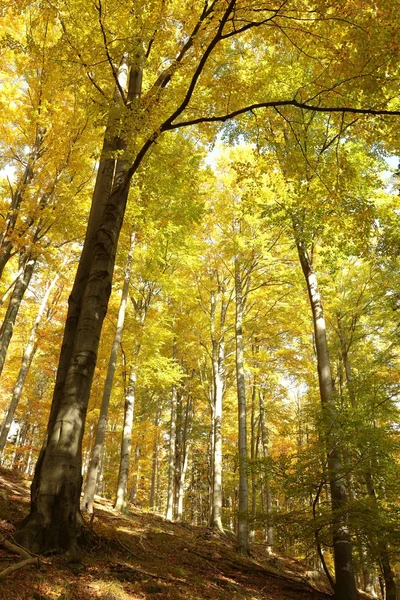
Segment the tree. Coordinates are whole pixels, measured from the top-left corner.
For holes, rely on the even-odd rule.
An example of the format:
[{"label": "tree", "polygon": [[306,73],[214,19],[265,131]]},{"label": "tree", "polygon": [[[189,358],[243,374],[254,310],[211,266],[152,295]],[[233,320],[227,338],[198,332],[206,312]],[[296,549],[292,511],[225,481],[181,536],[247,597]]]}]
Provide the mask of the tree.
[{"label": "tree", "polygon": [[[97,94],[107,97],[110,82],[104,91],[81,56],[87,52],[87,40],[92,38],[94,50],[102,52],[122,100],[116,126],[118,130],[118,149],[114,152],[115,170],[111,185],[106,185],[98,175],[85,241],[70,301],[54,396],[45,443],[37,464],[32,490],[31,513],[18,538],[24,545],[36,551],[67,549],[74,558],[77,541],[77,515],[81,485],[81,450],[87,406],[96,361],[101,328],[107,310],[118,240],[124,216],[130,183],[146,155],[163,133],[196,124],[225,121],[261,107],[291,106],[328,112],[380,114],[400,114],[383,100],[384,108],[367,108],[356,106],[321,105],[315,108],[312,102],[301,102],[295,97],[299,87],[313,89],[312,99],[323,95],[333,98],[332,90],[341,85],[344,77],[354,83],[354,94],[361,88],[360,68],[327,44],[323,48],[324,60],[332,59],[328,89],[319,71],[311,81],[305,71],[288,91],[285,99],[267,100],[276,90],[258,84],[267,79],[264,71],[252,81],[244,107],[237,91],[248,67],[229,58],[230,69],[221,69],[235,44],[242,44],[244,55],[252,57],[252,42],[260,41],[265,49],[278,37],[276,47],[283,45],[290,56],[299,47],[316,46],[316,29],[329,36],[330,21],[335,18],[342,29],[343,42],[358,29],[347,19],[341,20],[342,12],[328,17],[323,7],[307,29],[287,36],[293,18],[301,20],[306,10],[293,2],[274,9],[233,0],[227,3],[215,0],[189,7],[173,5],[161,13],[164,23],[182,34],[176,48],[171,48],[173,36],[159,33],[166,30],[153,21],[144,23],[142,10],[124,15],[116,5],[105,14],[101,3],[84,9],[77,3],[67,17],[56,7],[68,34],[75,19],[84,20],[84,28],[76,28],[75,37],[81,30],[83,39],[69,39],[72,50],[78,49],[82,70],[95,87]],[[110,55],[109,39],[117,25],[123,41],[115,46],[116,53],[128,52],[130,64],[129,82],[125,91],[118,83],[114,57]],[[146,58],[147,66],[145,81],[157,80],[141,94],[141,73]],[[235,85],[221,98],[225,77],[234,79]],[[108,130],[99,175],[110,153],[107,144],[110,139]],[[366,79],[370,83],[384,71],[377,66]],[[169,57],[169,65],[160,72],[159,56]],[[379,53],[372,45],[368,50],[375,65]],[[390,78],[384,91],[390,95],[392,82]],[[346,6],[352,17],[356,12],[348,2]],[[97,71],[104,76],[104,66]],[[353,88],[347,95],[351,102]],[[372,93],[371,103],[378,101]],[[360,35],[353,41],[361,43]],[[114,20],[108,23],[108,14]]]}]

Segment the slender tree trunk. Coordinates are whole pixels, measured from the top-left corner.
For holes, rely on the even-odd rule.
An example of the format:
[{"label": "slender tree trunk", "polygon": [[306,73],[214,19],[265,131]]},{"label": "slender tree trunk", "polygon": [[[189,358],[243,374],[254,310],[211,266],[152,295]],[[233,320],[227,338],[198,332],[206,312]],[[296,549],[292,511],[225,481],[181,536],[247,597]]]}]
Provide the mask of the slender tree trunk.
[{"label": "slender tree trunk", "polygon": [[32,150],[29,155],[25,168],[20,181],[12,195],[10,206],[5,221],[4,229],[0,236],[0,278],[2,277],[3,271],[13,252],[14,245],[13,236],[18,217],[18,214],[25,194],[25,190],[31,182],[34,176],[34,170],[37,162],[43,152],[43,145],[45,130],[37,126],[36,130],[35,139]]},{"label": "slender tree trunk", "polygon": [[333,517],[333,523],[332,527],[335,571],[336,580],[335,585],[335,599],[340,600],[357,600],[357,595],[352,560],[352,549],[346,514],[346,498],[345,483],[342,472],[343,470],[340,455],[341,442],[337,424],[335,400],[335,392],[333,384],[326,332],[325,318],[316,275],[312,267],[311,261],[301,241],[296,240],[299,257],[306,283],[313,317],[319,384],[324,423],[324,434],[328,457],[329,479]]},{"label": "slender tree trunk", "polygon": [[[221,518],[222,510],[222,422],[223,398],[225,383],[225,353],[224,330],[227,306],[223,299],[221,287],[219,284],[218,293],[211,296],[211,308],[210,312],[212,355],[213,385],[213,435],[212,458],[212,497],[211,526],[222,533],[224,532]],[[220,327],[220,331],[218,336],[216,330],[216,309],[218,300],[221,304]]]},{"label": "slender tree trunk", "polygon": [[250,446],[251,468],[251,485],[252,491],[251,514],[251,527],[249,535],[249,539],[252,544],[255,540],[255,528],[257,509],[257,475],[255,465],[255,463],[257,456],[258,434],[256,422],[257,422],[256,415],[256,399],[257,393],[256,378],[254,375],[252,388],[251,411],[251,442]]},{"label": "slender tree trunk", "polygon": [[[271,522],[272,508],[272,499],[269,468],[267,464],[263,465],[265,470],[264,483],[265,487],[266,509],[267,518],[266,527],[266,535],[267,549],[269,553],[272,553],[274,540],[274,530]],[[259,395],[260,411],[260,419],[261,441],[262,445],[264,462],[266,463],[267,460],[269,455],[267,426],[265,414],[265,403],[263,395],[260,389]]]},{"label": "slender tree trunk", "polygon": [[239,262],[237,256],[235,259],[235,302],[236,306],[235,325],[236,355],[236,367],[237,389],[238,404],[239,466],[239,504],[237,545],[238,551],[243,554],[248,554],[248,488],[247,465],[247,430],[245,376],[244,369],[243,336],[242,324],[243,320],[243,306],[242,285]]},{"label": "slender tree trunk", "polygon": [[136,386],[136,381],[137,377],[135,368],[132,367],[129,379],[127,392],[125,400],[124,415],[124,421],[121,448],[121,454],[117,488],[115,505],[114,506],[117,511],[124,511],[127,507],[127,490],[132,440],[132,433],[134,413],[134,409]]},{"label": "slender tree trunk", "polygon": [[173,513],[175,493],[174,487],[175,481],[175,464],[176,442],[176,424],[177,402],[177,387],[174,383],[172,387],[171,402],[171,419],[170,424],[169,447],[168,481],[167,504],[166,519],[172,521],[173,517]]},{"label": "slender tree trunk", "polygon": [[182,521],[183,515],[183,506],[185,487],[185,482],[188,463],[190,444],[190,435],[192,416],[192,397],[189,395],[187,400],[185,418],[182,436],[182,445],[181,462],[179,476],[177,499],[177,504],[176,519],[178,522]]},{"label": "slender tree trunk", "polygon": [[8,348],[11,341],[16,320],[24,295],[28,287],[32,277],[36,263],[36,260],[30,252],[20,257],[20,267],[22,271],[16,282],[8,304],[7,311],[2,325],[0,329],[0,374],[2,372],[6,358]]},{"label": "slender tree trunk", "polygon": [[11,402],[2,426],[0,437],[0,457],[4,449],[11,424],[22,393],[25,382],[35,351],[35,346],[37,330],[41,322],[50,295],[60,276],[57,274],[48,287],[43,298],[29,336],[28,343],[26,347],[22,358],[22,362],[15,386],[13,392]]},{"label": "slender tree trunk", "polygon": [[89,465],[87,479],[85,489],[81,503],[81,509],[86,511],[90,514],[92,514],[98,476],[101,450],[104,443],[107,426],[109,405],[117,362],[118,352],[122,337],[124,325],[127,301],[129,293],[130,275],[131,264],[133,259],[133,253],[135,241],[135,235],[132,231],[129,251],[125,268],[124,282],[122,292],[113,344],[111,350],[103,393],[95,440]]},{"label": "slender tree trunk", "polygon": [[157,487],[158,460],[159,442],[159,435],[160,413],[160,405],[158,397],[157,399],[156,411],[155,418],[155,430],[153,443],[152,462],[151,491],[150,489],[150,500],[149,502],[151,510],[156,510],[158,506]]}]

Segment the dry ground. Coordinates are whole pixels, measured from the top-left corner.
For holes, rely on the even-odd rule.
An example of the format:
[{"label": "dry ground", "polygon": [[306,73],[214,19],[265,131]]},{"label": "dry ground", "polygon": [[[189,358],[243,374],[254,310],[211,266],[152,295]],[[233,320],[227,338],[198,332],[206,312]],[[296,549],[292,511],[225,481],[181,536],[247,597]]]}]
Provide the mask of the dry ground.
[{"label": "dry ground", "polygon": [[[83,565],[69,566],[61,556],[46,557],[40,560],[39,566],[28,566],[17,571],[0,581],[0,600],[134,600],[138,599],[179,600],[326,600],[330,598],[329,589],[323,580],[316,581],[308,578],[303,565],[299,562],[276,556],[268,557],[262,545],[254,546],[251,559],[239,557],[235,551],[233,535],[224,537],[202,528],[170,523],[155,515],[135,510],[124,517],[114,512],[109,501],[100,499],[96,504],[92,529],[88,528],[83,545]],[[0,534],[13,535],[14,525],[28,513],[29,482],[18,473],[0,468]],[[0,572],[21,558],[0,546]]]}]

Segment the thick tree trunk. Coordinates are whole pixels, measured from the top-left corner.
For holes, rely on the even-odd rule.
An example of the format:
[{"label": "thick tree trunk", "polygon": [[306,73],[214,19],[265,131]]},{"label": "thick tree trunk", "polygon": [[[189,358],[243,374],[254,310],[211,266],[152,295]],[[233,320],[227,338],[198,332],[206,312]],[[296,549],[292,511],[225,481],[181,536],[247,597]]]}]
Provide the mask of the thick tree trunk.
[{"label": "thick tree trunk", "polygon": [[136,386],[137,375],[134,366],[131,370],[125,401],[124,414],[124,420],[121,447],[120,463],[115,504],[114,506],[117,511],[124,511],[127,507],[127,491],[129,472],[132,438],[132,434]]},{"label": "thick tree trunk", "polygon": [[20,257],[20,267],[22,271],[16,282],[12,293],[9,302],[4,320],[0,330],[0,374],[2,372],[6,358],[8,348],[11,341],[16,320],[24,295],[28,287],[32,277],[36,263],[36,260],[30,252]]},{"label": "thick tree trunk", "polygon": [[87,479],[85,489],[81,503],[81,508],[91,514],[93,510],[94,496],[96,492],[96,488],[99,470],[101,451],[104,443],[107,426],[109,405],[117,362],[118,352],[122,337],[124,325],[126,308],[129,291],[131,265],[133,257],[133,252],[135,240],[135,235],[132,231],[129,251],[125,269],[125,274],[114,339],[110,355],[100,411],[95,438],[88,470]]},{"label": "thick tree trunk", "polygon": [[238,405],[238,432],[239,462],[239,504],[237,546],[239,552],[243,554],[248,554],[248,488],[247,465],[247,436],[246,397],[244,363],[243,340],[242,321],[243,323],[243,306],[242,285],[239,262],[236,256],[235,261],[235,302],[236,306],[235,323],[236,359],[236,373]]},{"label": "thick tree trunk", "polygon": [[28,343],[26,347],[22,358],[22,362],[15,386],[13,392],[11,402],[2,426],[0,437],[0,457],[4,449],[11,424],[22,393],[26,378],[34,355],[37,330],[41,322],[49,297],[53,289],[57,282],[59,275],[57,274],[48,287],[43,298],[29,336]]},{"label": "thick tree trunk", "polygon": [[87,408],[96,360],[102,324],[106,313],[110,294],[118,240],[122,225],[133,169],[124,173],[122,168],[115,177],[111,195],[107,196],[113,179],[114,160],[110,166],[108,149],[112,135],[107,132],[102,161],[96,184],[85,242],[69,302],[69,306],[52,405],[45,440],[36,467],[31,490],[31,512],[23,528],[18,534],[18,542],[36,553],[50,551],[68,551],[71,560],[78,559],[77,548],[79,501],[82,482],[81,472],[82,450],[82,440]]},{"label": "thick tree trunk", "polygon": [[336,580],[335,585],[335,599],[340,600],[357,600],[357,595],[352,560],[352,547],[347,523],[345,482],[343,478],[340,454],[341,441],[337,423],[335,400],[335,392],[333,384],[326,332],[325,318],[316,275],[312,267],[311,261],[301,241],[296,240],[299,258],[306,282],[313,319],[319,384],[324,423],[324,435],[328,456],[329,483],[330,487],[333,516],[333,523],[332,527],[335,571]]},{"label": "thick tree trunk", "polygon": [[176,423],[177,401],[177,385],[172,385],[171,404],[171,418],[170,423],[169,446],[168,478],[167,504],[166,515],[166,519],[172,521],[174,515],[173,515],[175,492],[175,472],[176,434]]}]

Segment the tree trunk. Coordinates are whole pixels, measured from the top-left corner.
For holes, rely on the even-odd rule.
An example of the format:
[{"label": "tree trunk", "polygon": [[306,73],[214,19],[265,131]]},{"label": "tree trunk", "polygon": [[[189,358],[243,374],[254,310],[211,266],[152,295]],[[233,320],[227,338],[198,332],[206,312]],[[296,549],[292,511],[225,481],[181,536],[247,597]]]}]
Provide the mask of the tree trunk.
[{"label": "tree trunk", "polygon": [[329,480],[333,518],[333,523],[332,527],[335,571],[336,580],[335,585],[335,599],[340,600],[357,600],[357,595],[352,560],[352,549],[346,514],[346,499],[345,482],[343,478],[340,454],[341,441],[337,423],[335,400],[335,392],[332,378],[323,308],[318,286],[317,278],[312,266],[311,261],[301,241],[296,240],[298,253],[301,265],[306,282],[313,319],[319,384],[324,423],[324,435],[328,457]]},{"label": "tree trunk", "polygon": [[179,472],[179,476],[177,498],[177,504],[176,519],[178,522],[182,521],[183,515],[183,506],[185,486],[185,481],[188,462],[190,443],[190,433],[192,417],[192,397],[189,395],[187,400],[185,418],[182,435],[182,443],[181,462]]},{"label": "tree trunk", "polygon": [[238,551],[243,554],[248,554],[248,488],[247,465],[247,434],[246,411],[246,399],[243,346],[243,333],[242,329],[243,315],[243,306],[242,285],[239,262],[236,256],[235,261],[235,302],[236,306],[235,325],[236,355],[236,372],[237,386],[238,408],[238,424],[239,470],[239,506],[237,544]]},{"label": "tree trunk", "polygon": [[36,264],[36,260],[30,252],[20,256],[20,267],[22,271],[16,282],[11,296],[9,302],[4,320],[0,330],[0,375],[3,369],[7,353],[12,336],[15,323],[24,295],[31,280],[34,270]]},{"label": "tree trunk", "polygon": [[132,439],[132,433],[134,413],[134,409],[136,386],[136,370],[132,366],[125,400],[124,415],[124,421],[121,448],[120,465],[117,486],[116,499],[114,507],[119,511],[124,511],[127,507],[127,491]]},{"label": "tree trunk", "polygon": [[101,451],[104,441],[107,428],[108,412],[116,366],[119,348],[122,337],[124,325],[126,308],[129,291],[131,265],[133,258],[133,254],[135,239],[135,234],[132,232],[127,260],[125,268],[125,274],[114,339],[110,355],[100,411],[95,440],[89,465],[86,484],[84,494],[81,503],[81,509],[86,511],[90,514],[92,514],[98,476]]},{"label": "tree trunk", "polygon": [[0,237],[0,278],[2,277],[3,271],[7,263],[10,259],[14,248],[13,236],[18,217],[19,210],[25,194],[25,190],[32,180],[34,176],[34,169],[38,160],[43,152],[43,145],[45,130],[37,126],[36,130],[35,139],[32,150],[29,155],[25,168],[20,181],[12,195],[10,206],[5,220],[4,229]]},{"label": "tree trunk", "polygon": [[173,513],[175,493],[175,464],[176,442],[176,423],[177,401],[177,387],[174,383],[172,387],[171,402],[171,416],[170,427],[169,452],[168,475],[168,483],[167,502],[166,519],[172,521],[173,517]]},{"label": "tree trunk", "polygon": [[17,407],[22,394],[25,381],[34,355],[37,330],[40,324],[50,295],[59,277],[58,273],[48,287],[43,298],[29,336],[28,343],[26,347],[22,358],[22,362],[15,386],[13,392],[11,402],[2,426],[0,437],[0,456],[1,456],[5,446],[9,430]]},{"label": "tree trunk", "polygon": [[257,394],[256,375],[253,378],[251,406],[251,443],[250,447],[251,467],[251,485],[252,491],[251,514],[251,527],[249,535],[249,539],[252,544],[255,540],[255,528],[257,509],[257,475],[255,466],[255,462],[257,458],[258,437],[256,413],[256,398]]},{"label": "tree trunk", "polygon": [[265,413],[265,403],[263,395],[260,389],[259,395],[260,411],[260,420],[261,440],[263,452],[265,476],[264,477],[265,490],[266,508],[267,519],[266,526],[266,533],[267,551],[272,554],[274,539],[274,530],[271,522],[272,506],[272,499],[269,468],[267,461],[269,455],[267,427]]},{"label": "tree trunk", "polygon": [[[89,396],[95,367],[102,324],[106,313],[111,289],[117,244],[124,216],[130,181],[134,168],[129,171],[120,169],[115,176],[111,194],[108,199],[108,193],[113,176],[113,163],[109,169],[108,151],[111,134],[107,132],[102,161],[97,179],[84,246],[70,299],[55,387],[46,436],[36,467],[31,489],[31,511],[22,530],[18,532],[18,541],[33,552],[68,551],[70,560],[80,559],[77,550],[79,503],[82,481],[81,472],[82,450],[82,440]],[[139,158],[135,163],[135,170],[140,162]]]},{"label": "tree trunk", "polygon": [[150,499],[149,504],[151,510],[156,510],[158,506],[157,485],[158,463],[159,437],[160,411],[159,400],[157,397],[156,413],[155,416],[155,430],[153,443],[152,464],[151,486],[150,495]]}]

